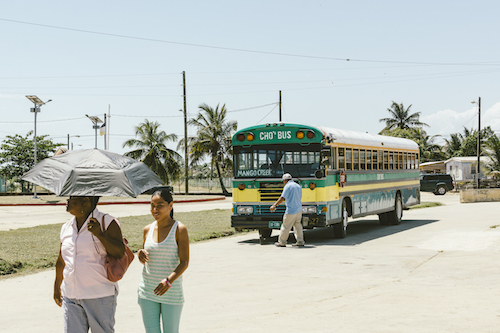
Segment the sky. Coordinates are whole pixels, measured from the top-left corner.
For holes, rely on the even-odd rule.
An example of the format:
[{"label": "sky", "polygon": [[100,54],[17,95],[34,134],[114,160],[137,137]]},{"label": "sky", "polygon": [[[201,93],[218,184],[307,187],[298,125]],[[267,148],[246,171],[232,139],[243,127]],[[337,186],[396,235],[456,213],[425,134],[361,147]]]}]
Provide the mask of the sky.
[{"label": "sky", "polygon": [[[499,1],[427,0],[416,1],[258,0],[247,2],[223,0],[203,1],[84,1],[5,1],[0,6],[0,142],[8,135],[25,135],[34,128],[33,105],[25,95],[35,95],[45,102],[37,116],[37,135],[47,135],[56,142],[66,145],[69,137],[73,149],[89,149],[95,147],[95,132],[87,116],[109,116],[109,150],[120,153],[132,150],[122,146],[125,141],[135,137],[135,127],[146,119],[160,123],[160,129],[181,139],[184,135],[183,71],[186,79],[186,97],[188,118],[197,117],[199,104],[226,106],[228,119],[238,121],[238,129],[279,121],[279,92],[282,100],[282,121],[373,133],[379,133],[385,125],[378,120],[389,116],[392,101],[411,107],[411,112],[420,112],[420,120],[428,124],[424,129],[440,144],[451,134],[478,127],[478,106],[470,102],[481,98],[481,127],[489,126],[500,135],[500,35],[498,31]],[[98,148],[104,148],[104,138],[98,134]],[[188,127],[188,136],[195,136],[196,128]],[[175,150],[175,142],[168,145]]]}]

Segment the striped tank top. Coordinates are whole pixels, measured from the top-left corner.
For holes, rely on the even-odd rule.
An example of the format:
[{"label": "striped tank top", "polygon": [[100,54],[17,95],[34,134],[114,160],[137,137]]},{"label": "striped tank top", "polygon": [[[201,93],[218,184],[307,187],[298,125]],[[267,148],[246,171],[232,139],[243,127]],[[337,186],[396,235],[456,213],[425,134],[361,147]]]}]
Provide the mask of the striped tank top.
[{"label": "striped tank top", "polygon": [[156,302],[167,304],[180,305],[184,303],[182,283],[182,276],[178,277],[172,284],[172,287],[164,294],[160,296],[154,294],[154,290],[158,285],[162,279],[166,278],[176,269],[180,262],[178,251],[178,246],[176,240],[176,233],[178,221],[175,222],[166,238],[160,243],[153,242],[153,234],[157,223],[155,220],[151,226],[146,237],[144,248],[149,254],[149,260],[144,265],[142,276],[138,291],[139,297],[145,299]]}]

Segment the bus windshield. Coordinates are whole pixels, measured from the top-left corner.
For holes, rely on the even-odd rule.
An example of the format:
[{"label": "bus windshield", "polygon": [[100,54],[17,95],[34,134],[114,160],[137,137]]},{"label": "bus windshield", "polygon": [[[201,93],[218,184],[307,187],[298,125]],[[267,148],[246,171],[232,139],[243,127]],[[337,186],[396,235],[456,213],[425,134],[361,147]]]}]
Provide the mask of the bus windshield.
[{"label": "bus windshield", "polygon": [[314,176],[315,171],[319,169],[320,163],[320,152],[321,148],[320,144],[312,144],[307,146],[291,145],[255,146],[249,148],[241,147],[234,147],[234,162],[235,178],[245,178],[249,177],[262,178],[273,178],[280,177],[285,173],[289,173],[294,177],[309,177]]}]

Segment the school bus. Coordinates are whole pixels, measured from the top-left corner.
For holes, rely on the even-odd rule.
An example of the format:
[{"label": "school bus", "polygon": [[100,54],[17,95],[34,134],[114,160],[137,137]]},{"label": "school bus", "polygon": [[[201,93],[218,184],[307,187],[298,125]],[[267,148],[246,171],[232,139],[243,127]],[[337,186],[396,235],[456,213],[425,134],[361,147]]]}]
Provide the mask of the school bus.
[{"label": "school bus", "polygon": [[381,225],[397,224],[401,223],[404,208],[420,203],[419,162],[419,147],[413,140],[302,124],[275,123],[250,127],[238,131],[232,138],[234,158],[233,197],[233,212],[231,218],[231,226],[237,229],[258,229],[261,245],[271,236],[272,230],[280,228],[285,205],[279,205],[273,213],[269,207],[280,197],[283,186],[281,177],[285,173],[290,173],[295,181],[302,186],[302,224],[305,229],[320,227],[331,227],[333,237],[342,239],[346,236],[349,219],[377,214]]}]

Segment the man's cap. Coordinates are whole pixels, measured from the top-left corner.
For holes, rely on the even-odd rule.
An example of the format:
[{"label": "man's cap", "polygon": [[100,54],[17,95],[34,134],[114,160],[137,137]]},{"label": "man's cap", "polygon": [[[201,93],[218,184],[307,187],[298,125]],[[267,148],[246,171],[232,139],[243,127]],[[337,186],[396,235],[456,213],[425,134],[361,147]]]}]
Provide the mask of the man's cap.
[{"label": "man's cap", "polygon": [[292,175],[289,173],[285,173],[282,177],[283,180],[290,180],[292,179]]}]

